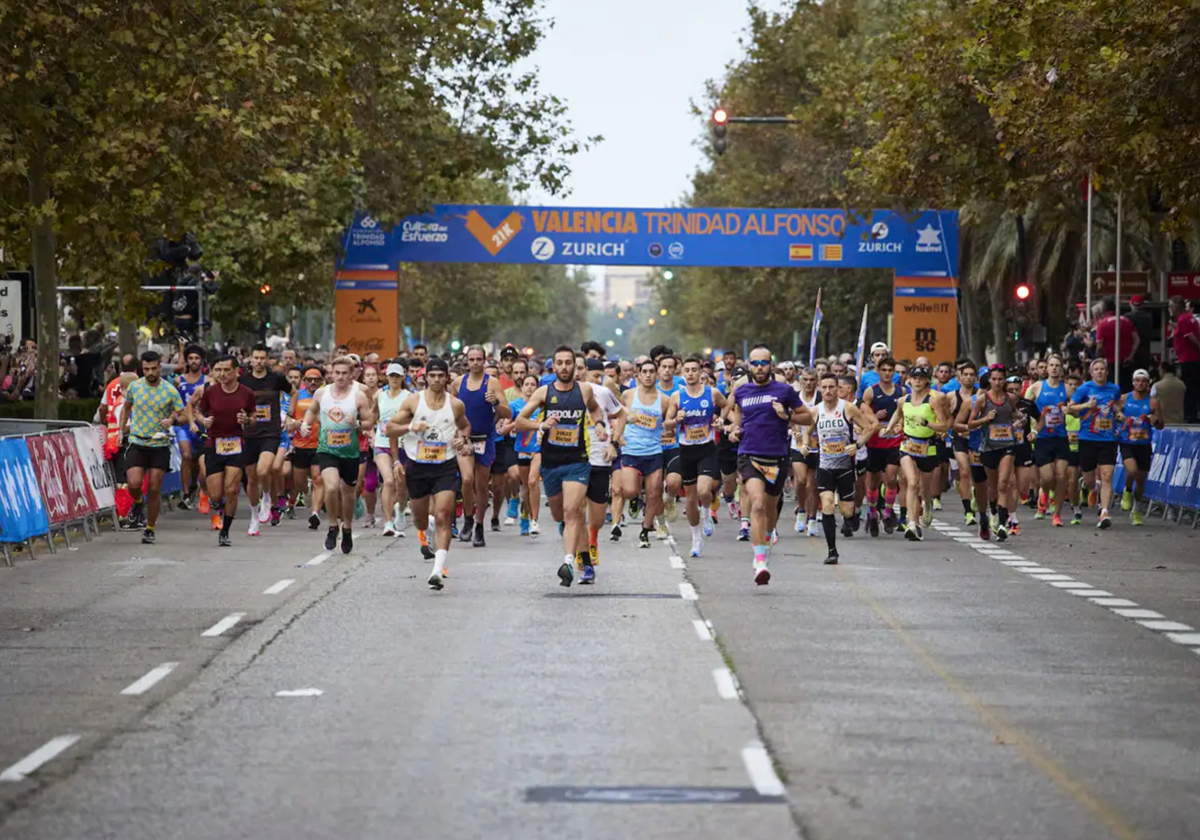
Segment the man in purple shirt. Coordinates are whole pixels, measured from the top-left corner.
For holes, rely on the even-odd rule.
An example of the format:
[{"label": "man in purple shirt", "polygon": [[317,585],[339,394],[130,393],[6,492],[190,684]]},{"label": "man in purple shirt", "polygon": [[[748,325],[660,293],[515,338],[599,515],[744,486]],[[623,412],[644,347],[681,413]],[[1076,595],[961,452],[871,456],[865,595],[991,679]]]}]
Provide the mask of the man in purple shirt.
[{"label": "man in purple shirt", "polygon": [[758,344],[752,349],[749,360],[749,378],[734,384],[730,439],[738,443],[738,471],[743,483],[744,493],[748,497],[754,558],[753,564],[756,585],[765,585],[770,581],[769,550],[779,514],[779,500],[790,468],[789,435],[791,423],[811,424],[812,415],[799,398],[799,393],[789,385],[775,380],[770,349],[764,344]]}]

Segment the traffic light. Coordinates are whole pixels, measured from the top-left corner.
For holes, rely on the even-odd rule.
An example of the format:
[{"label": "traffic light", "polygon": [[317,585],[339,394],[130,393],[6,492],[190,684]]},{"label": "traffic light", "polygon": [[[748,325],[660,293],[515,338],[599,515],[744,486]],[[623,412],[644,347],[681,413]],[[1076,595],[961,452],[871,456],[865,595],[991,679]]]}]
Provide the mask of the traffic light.
[{"label": "traffic light", "polygon": [[271,286],[267,283],[263,283],[260,287],[260,293],[265,296],[271,292]]},{"label": "traffic light", "polygon": [[1018,301],[1027,301],[1030,297],[1032,292],[1028,283],[1021,283],[1016,287],[1015,294]]},{"label": "traffic light", "polygon": [[1014,290],[1015,301],[1013,306],[1014,340],[1019,342],[1024,331],[1033,325],[1037,320],[1033,314],[1034,307],[1033,290],[1032,286],[1026,282],[1019,282]]},{"label": "traffic light", "polygon": [[714,149],[718,155],[722,155],[726,151],[727,147],[726,135],[729,116],[728,112],[723,108],[719,107],[712,112],[712,123],[713,145]]},{"label": "traffic light", "polygon": [[450,349],[455,352],[460,351],[462,344],[458,339],[455,339],[450,342]]}]

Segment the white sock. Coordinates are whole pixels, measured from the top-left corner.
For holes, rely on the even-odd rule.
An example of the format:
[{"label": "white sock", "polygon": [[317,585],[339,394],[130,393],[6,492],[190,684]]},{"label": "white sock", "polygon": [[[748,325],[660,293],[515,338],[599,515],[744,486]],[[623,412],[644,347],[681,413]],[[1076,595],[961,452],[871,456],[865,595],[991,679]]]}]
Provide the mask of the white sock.
[{"label": "white sock", "polygon": [[439,575],[443,574],[444,568],[448,553],[448,550],[442,549],[437,549],[435,553],[434,567],[433,572]]},{"label": "white sock", "polygon": [[575,559],[575,555],[571,554],[566,554],[565,556],[564,563],[569,566],[573,566]]},{"label": "white sock", "polygon": [[698,540],[702,538],[702,529],[700,525],[689,525],[693,539],[694,540]]}]

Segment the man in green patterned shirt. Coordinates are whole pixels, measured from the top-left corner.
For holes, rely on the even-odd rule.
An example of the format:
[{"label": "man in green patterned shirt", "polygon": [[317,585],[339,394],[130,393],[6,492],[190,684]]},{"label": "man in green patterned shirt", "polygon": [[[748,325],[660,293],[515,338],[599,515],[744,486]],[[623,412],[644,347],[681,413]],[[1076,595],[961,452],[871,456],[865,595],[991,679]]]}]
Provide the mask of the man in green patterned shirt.
[{"label": "man in green patterned shirt", "polygon": [[[155,543],[155,526],[160,506],[162,478],[170,467],[172,428],[180,419],[185,406],[182,397],[174,385],[161,379],[161,356],[153,350],[141,355],[143,377],[132,383],[126,390],[122,423],[122,436],[128,435],[128,447],[125,459],[128,490],[134,501],[130,522],[144,524],[143,543]],[[148,475],[148,504],[142,493],[143,479]]]}]

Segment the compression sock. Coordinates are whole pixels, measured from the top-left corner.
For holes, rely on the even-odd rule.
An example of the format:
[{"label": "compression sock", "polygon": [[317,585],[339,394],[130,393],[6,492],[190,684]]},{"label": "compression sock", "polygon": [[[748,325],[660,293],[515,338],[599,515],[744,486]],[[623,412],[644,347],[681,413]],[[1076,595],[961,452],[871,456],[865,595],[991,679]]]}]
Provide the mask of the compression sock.
[{"label": "compression sock", "polygon": [[963,499],[962,502],[964,512],[968,514],[972,513],[972,504],[970,499]]},{"label": "compression sock", "polygon": [[231,525],[234,519],[233,515],[222,513],[222,524],[220,532],[222,536],[228,536]]},{"label": "compression sock", "polygon": [[831,513],[824,513],[822,516],[822,524],[828,548],[832,551],[836,550],[836,536],[837,532],[835,516]]},{"label": "compression sock", "polygon": [[589,546],[597,546],[598,544],[599,528],[594,526],[589,526]]}]

